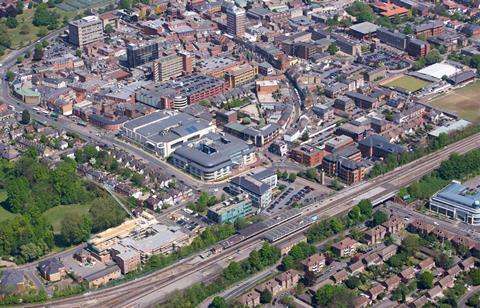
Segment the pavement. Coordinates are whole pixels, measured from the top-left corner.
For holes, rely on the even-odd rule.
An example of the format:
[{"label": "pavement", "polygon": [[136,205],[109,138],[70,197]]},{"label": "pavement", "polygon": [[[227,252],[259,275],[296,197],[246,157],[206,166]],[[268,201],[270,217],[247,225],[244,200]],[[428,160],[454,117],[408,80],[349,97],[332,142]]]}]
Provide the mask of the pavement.
[{"label": "pavement", "polygon": [[460,298],[458,302],[458,307],[467,307],[466,302],[467,304],[468,299],[475,294],[480,291],[480,286],[473,286],[475,287],[471,287],[471,289]]}]

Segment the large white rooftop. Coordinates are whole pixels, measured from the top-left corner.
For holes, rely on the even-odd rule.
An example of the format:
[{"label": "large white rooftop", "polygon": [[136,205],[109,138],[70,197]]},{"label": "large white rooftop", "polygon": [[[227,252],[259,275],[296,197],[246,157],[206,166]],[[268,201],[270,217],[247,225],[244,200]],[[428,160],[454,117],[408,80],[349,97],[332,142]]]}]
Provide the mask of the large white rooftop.
[{"label": "large white rooftop", "polygon": [[419,70],[418,73],[419,73],[434,77],[440,79],[444,76],[450,77],[460,72],[461,70],[452,65],[445,63],[436,63]]}]

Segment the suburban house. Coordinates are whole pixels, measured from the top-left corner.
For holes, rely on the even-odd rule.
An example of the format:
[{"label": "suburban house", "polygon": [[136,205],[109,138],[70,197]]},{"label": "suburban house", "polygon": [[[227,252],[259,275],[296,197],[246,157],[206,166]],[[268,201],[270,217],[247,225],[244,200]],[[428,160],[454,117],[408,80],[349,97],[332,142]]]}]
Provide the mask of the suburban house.
[{"label": "suburban house", "polygon": [[297,284],[300,278],[300,276],[298,272],[294,270],[288,270],[275,278],[280,284],[280,286],[284,289],[289,289],[294,288]]},{"label": "suburban house", "polygon": [[261,293],[262,292],[265,290],[267,290],[273,295],[271,296],[275,296],[280,293],[283,289],[280,284],[279,282],[274,279],[271,279],[259,285],[255,288],[256,290],[257,291]]},{"label": "suburban house", "polygon": [[435,265],[433,258],[429,257],[420,262],[417,266],[419,270],[423,271],[427,270],[431,270]]},{"label": "suburban house", "polygon": [[364,271],[365,269],[365,267],[362,261],[357,261],[349,266],[348,269],[351,273],[352,275],[360,273]]},{"label": "suburban house", "polygon": [[302,261],[301,264],[305,270],[305,271],[309,271],[315,273],[317,273],[321,271],[321,270],[325,265],[325,261],[326,259],[324,255],[319,253],[317,253],[313,255]]},{"label": "suburban house", "polygon": [[343,270],[343,269],[332,275],[332,280],[333,278],[334,282],[338,284],[342,282],[347,279],[349,275],[346,270]]},{"label": "suburban house", "polygon": [[393,217],[381,225],[386,228],[386,230],[387,234],[395,234],[402,230],[405,226],[403,221],[401,218],[397,217]]},{"label": "suburban house", "polygon": [[368,245],[372,245],[380,242],[385,238],[387,231],[386,233],[386,228],[380,225],[366,231],[365,232],[364,237],[365,241]]},{"label": "suburban house", "polygon": [[339,242],[333,245],[332,244],[332,249],[335,254],[340,257],[344,257],[351,256],[355,254],[356,250],[361,244],[354,240],[348,237],[346,237],[346,238]]},{"label": "suburban house", "polygon": [[368,294],[372,300],[376,300],[379,295],[383,292],[384,292],[385,288],[383,285],[379,284],[377,284],[368,290]]},{"label": "suburban house", "polygon": [[59,281],[66,275],[66,271],[65,267],[59,258],[52,258],[39,262],[38,267],[39,271],[41,275],[45,280],[53,282],[55,281]]},{"label": "suburban house", "polygon": [[390,292],[396,289],[400,285],[401,281],[401,279],[396,275],[389,278],[384,281],[384,285],[386,288],[386,290]]},{"label": "suburban house", "polygon": [[414,278],[416,273],[413,267],[409,267],[407,268],[401,272],[400,272],[399,276],[401,277],[404,282],[407,282]]},{"label": "suburban house", "polygon": [[243,295],[239,298],[239,302],[248,307],[255,307],[258,305],[260,305],[260,293],[254,290]]}]

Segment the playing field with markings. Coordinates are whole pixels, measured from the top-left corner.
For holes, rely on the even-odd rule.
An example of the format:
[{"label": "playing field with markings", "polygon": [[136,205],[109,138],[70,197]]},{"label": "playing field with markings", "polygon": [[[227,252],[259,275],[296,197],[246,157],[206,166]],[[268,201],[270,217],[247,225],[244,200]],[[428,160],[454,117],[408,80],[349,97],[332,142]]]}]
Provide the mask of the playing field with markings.
[{"label": "playing field with markings", "polygon": [[443,95],[432,100],[427,103],[431,104],[431,105],[447,111],[454,112],[463,118],[469,121],[476,123],[480,123],[480,81],[477,81],[466,86]]},{"label": "playing field with markings", "polygon": [[430,83],[414,77],[405,75],[385,84],[384,85],[384,86],[402,88],[407,90],[411,92],[414,92],[420,89],[429,85],[430,85]]}]

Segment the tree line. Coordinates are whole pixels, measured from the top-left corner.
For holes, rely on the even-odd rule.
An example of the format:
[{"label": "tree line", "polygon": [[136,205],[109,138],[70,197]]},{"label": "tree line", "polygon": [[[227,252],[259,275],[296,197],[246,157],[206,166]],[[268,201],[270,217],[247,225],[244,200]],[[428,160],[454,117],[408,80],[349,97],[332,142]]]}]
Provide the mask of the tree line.
[{"label": "tree line", "polygon": [[462,155],[454,153],[446,160],[441,163],[439,168],[436,169],[432,174],[425,176],[421,179],[411,184],[406,190],[410,197],[416,199],[429,199],[432,195],[445,186],[452,180],[464,180],[476,176],[480,174],[480,149],[476,149]]},{"label": "tree line", "polygon": [[[182,307],[187,308],[192,307],[196,307],[207,298],[224,290],[235,283],[243,279],[247,278],[267,267],[276,264],[280,258],[280,251],[267,243],[264,243],[258,251],[252,251],[247,259],[240,262],[233,261],[223,271],[222,275],[210,283],[201,283],[180,291],[176,291],[169,296],[168,303],[161,307],[172,308]],[[222,299],[214,299],[215,305],[211,307],[224,307],[225,301]],[[227,307],[243,307],[237,302],[233,301],[228,303]]]},{"label": "tree line", "polygon": [[355,226],[368,220],[372,218],[373,212],[373,207],[371,201],[367,200],[362,200],[350,210],[347,215],[342,216],[338,218],[334,217],[327,219],[321,221],[314,224],[308,229],[307,234],[307,239],[309,243],[317,243],[343,231],[348,228]]},{"label": "tree line", "polygon": [[399,155],[388,155],[383,162],[375,164],[371,171],[369,172],[368,177],[371,178],[381,175],[393,170],[398,167],[406,164],[427,155],[436,151],[448,145],[456,142],[480,132],[480,125],[475,125],[467,128],[454,134],[447,135],[446,133],[442,133],[437,137],[429,141],[428,146],[418,148],[412,151],[408,151],[404,152]]}]

